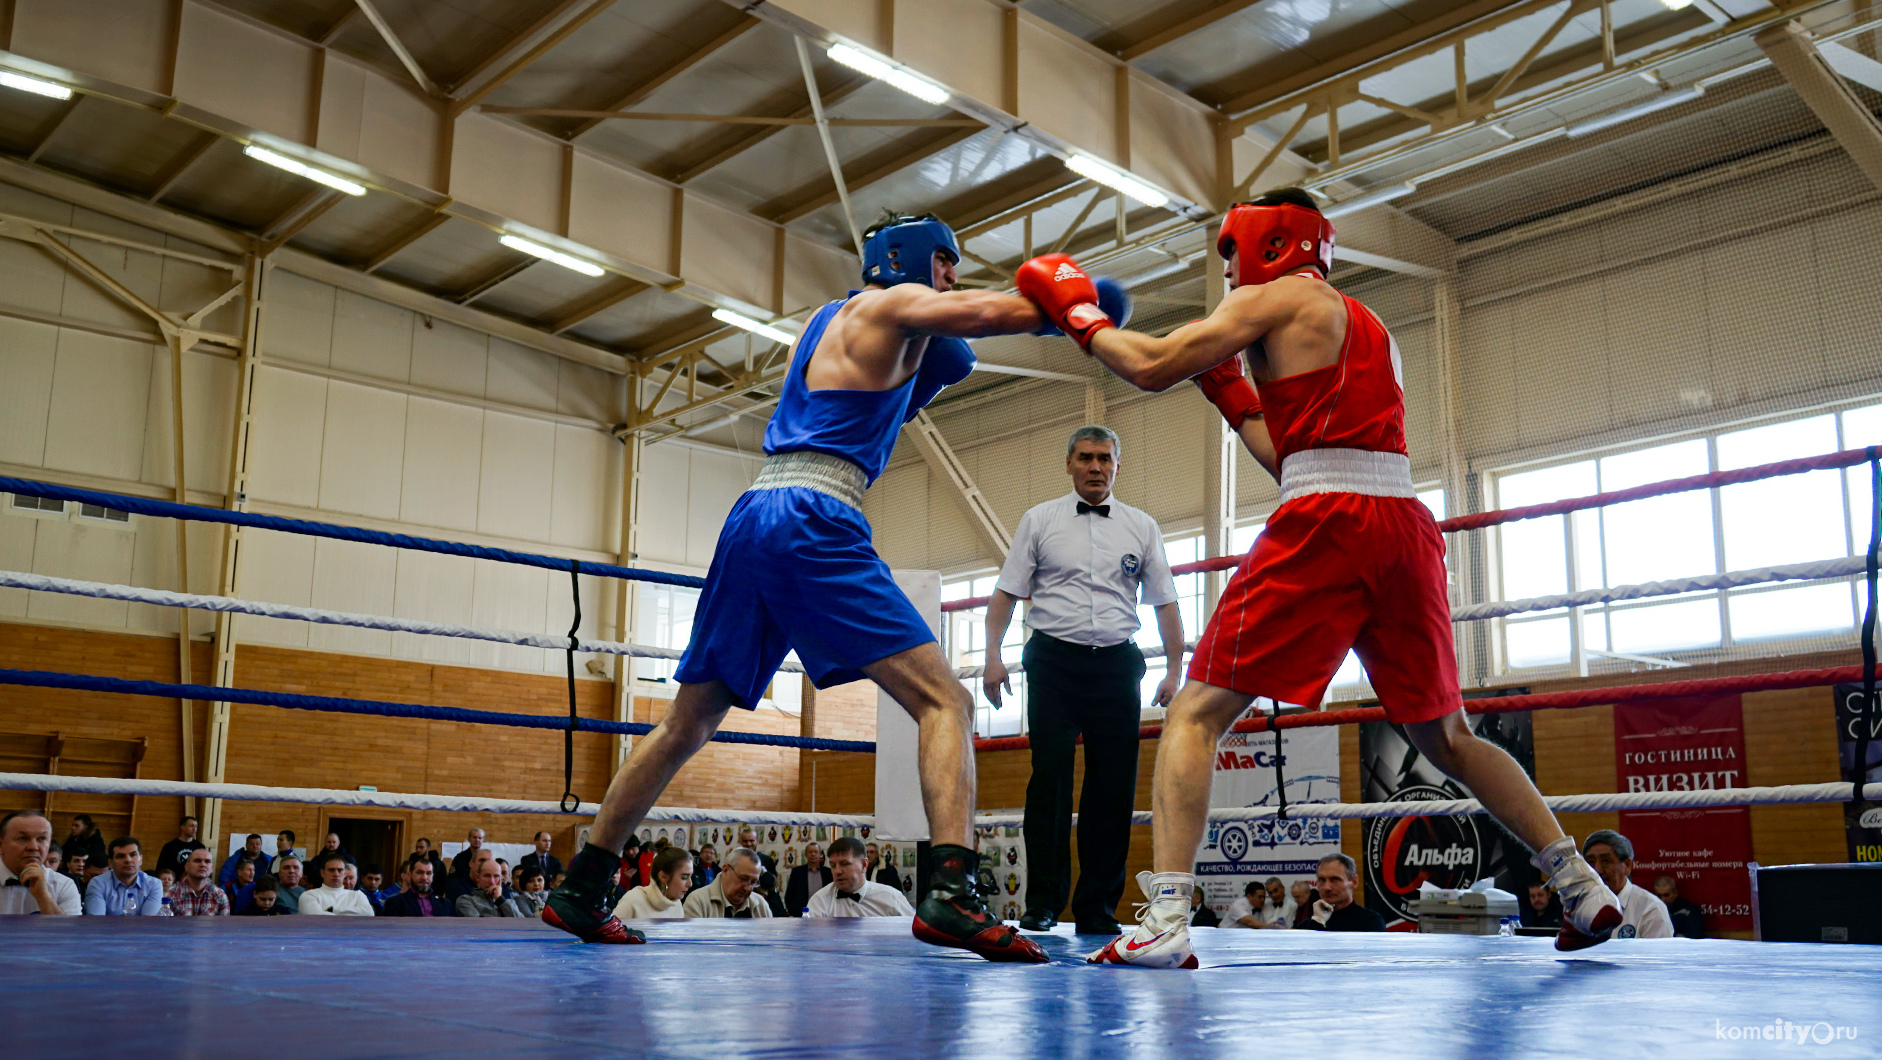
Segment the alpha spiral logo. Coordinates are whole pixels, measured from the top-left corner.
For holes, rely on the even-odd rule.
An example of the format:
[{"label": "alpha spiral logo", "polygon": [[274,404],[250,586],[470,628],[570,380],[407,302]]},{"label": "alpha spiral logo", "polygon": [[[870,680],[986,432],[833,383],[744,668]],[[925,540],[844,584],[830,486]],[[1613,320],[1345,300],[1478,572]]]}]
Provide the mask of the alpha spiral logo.
[{"label": "alpha spiral logo", "polygon": [[[1475,821],[1468,816],[1374,818],[1367,826],[1366,848],[1370,856],[1366,865],[1368,905],[1382,902],[1391,912],[1387,919],[1416,920],[1408,907],[1425,882],[1439,888],[1465,888],[1479,878],[1483,864],[1483,847]],[[1452,792],[1435,786],[1417,785],[1401,789],[1388,800],[1394,802],[1448,801],[1456,797]]]}]

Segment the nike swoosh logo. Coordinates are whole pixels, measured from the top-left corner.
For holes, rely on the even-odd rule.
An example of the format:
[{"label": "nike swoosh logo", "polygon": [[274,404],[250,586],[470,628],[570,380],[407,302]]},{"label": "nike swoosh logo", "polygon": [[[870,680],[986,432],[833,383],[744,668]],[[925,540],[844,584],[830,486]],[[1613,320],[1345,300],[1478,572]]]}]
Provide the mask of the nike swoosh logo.
[{"label": "nike swoosh logo", "polygon": [[1165,936],[1167,932],[1159,934],[1144,942],[1139,943],[1133,939],[1126,942],[1125,948],[1126,952],[1135,952],[1140,949],[1148,947]]}]

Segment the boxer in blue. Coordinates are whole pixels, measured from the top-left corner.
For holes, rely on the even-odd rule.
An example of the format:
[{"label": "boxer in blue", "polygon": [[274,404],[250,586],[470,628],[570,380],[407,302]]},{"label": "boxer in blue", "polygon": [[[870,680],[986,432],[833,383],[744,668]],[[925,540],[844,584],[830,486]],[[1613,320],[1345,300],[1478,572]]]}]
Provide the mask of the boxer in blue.
[{"label": "boxer in blue", "polygon": [[586,845],[541,914],[544,920],[590,942],[639,943],[646,938],[613,918],[605,901],[624,843],[671,779],[720,726],[730,706],[753,708],[787,653],[794,648],[818,688],[869,677],[894,697],[920,725],[920,785],[934,843],[931,888],[917,910],[913,933],[926,942],[963,948],[995,961],[1046,961],[1044,952],[990,913],[976,890],[977,856],[970,843],[975,787],[970,695],[952,671],[923,618],[897,586],[871,544],[871,530],[860,509],[863,492],[886,467],[900,429],[946,386],[966,378],[975,363],[965,338],[1037,331],[1045,322],[1030,302],[1013,294],[953,289],[960,254],[953,232],[936,218],[888,215],[865,234],[863,288],[816,311],[796,343],[787,377],[764,439],[768,462],[725,521],[695,616],[692,639],[675,675],[681,687],[666,718],[636,745],[607,791]]}]

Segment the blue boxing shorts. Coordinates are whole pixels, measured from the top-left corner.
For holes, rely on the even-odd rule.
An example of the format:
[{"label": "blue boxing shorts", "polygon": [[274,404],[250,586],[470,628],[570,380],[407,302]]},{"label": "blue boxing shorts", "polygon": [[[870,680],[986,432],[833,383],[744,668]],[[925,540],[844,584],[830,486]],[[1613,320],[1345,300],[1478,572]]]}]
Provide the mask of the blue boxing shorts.
[{"label": "blue boxing shorts", "polygon": [[794,649],[818,689],[862,679],[861,667],[937,639],[873,548],[871,528],[860,510],[832,496],[803,487],[749,490],[738,500],[723,526],[694,618],[691,639],[674,676],[679,683],[726,682],[739,706],[754,709],[788,652]]}]

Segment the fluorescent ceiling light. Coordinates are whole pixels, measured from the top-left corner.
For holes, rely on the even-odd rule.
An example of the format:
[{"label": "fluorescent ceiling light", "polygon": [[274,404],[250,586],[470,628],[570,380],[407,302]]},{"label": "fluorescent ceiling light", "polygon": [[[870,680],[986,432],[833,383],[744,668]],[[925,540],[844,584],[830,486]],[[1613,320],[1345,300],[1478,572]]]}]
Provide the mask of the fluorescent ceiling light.
[{"label": "fluorescent ceiling light", "polygon": [[831,59],[885,82],[925,102],[938,105],[946,102],[950,95],[947,89],[937,83],[848,45],[839,43],[831,46],[827,52]]},{"label": "fluorescent ceiling light", "polygon": [[249,145],[243,149],[247,156],[352,196],[363,196],[367,189],[359,184],[309,166],[289,157],[255,145]]},{"label": "fluorescent ceiling light", "polygon": [[1660,0],[1663,6],[1670,10],[1679,11],[1691,6],[1694,0]]},{"label": "fluorescent ceiling light", "polygon": [[1322,215],[1328,218],[1334,218],[1409,196],[1416,190],[1416,184],[1404,182],[1360,195],[1328,205],[1321,210]]},{"label": "fluorescent ceiling light", "polygon": [[1572,139],[1594,133],[1670,107],[1700,98],[1704,95],[1704,87],[1698,83],[1682,89],[1666,91],[1654,98],[1569,125],[1565,129],[1565,135]]},{"label": "fluorescent ceiling light", "polygon": [[63,85],[7,71],[0,73],[0,84],[10,88],[61,100],[69,100],[73,94],[71,89]]},{"label": "fluorescent ceiling light", "polygon": [[1085,155],[1074,154],[1065,160],[1067,168],[1093,181],[1118,191],[1150,207],[1159,208],[1167,206],[1170,201],[1169,195],[1123,171]]},{"label": "fluorescent ceiling light", "polygon": [[722,322],[748,331],[777,343],[789,346],[795,341],[795,337],[788,332],[761,322],[731,310],[720,308],[712,313],[713,318]]},{"label": "fluorescent ceiling light", "polygon": [[500,236],[499,242],[506,247],[549,261],[590,277],[599,277],[605,274],[605,269],[592,263],[545,246],[513,235]]}]

